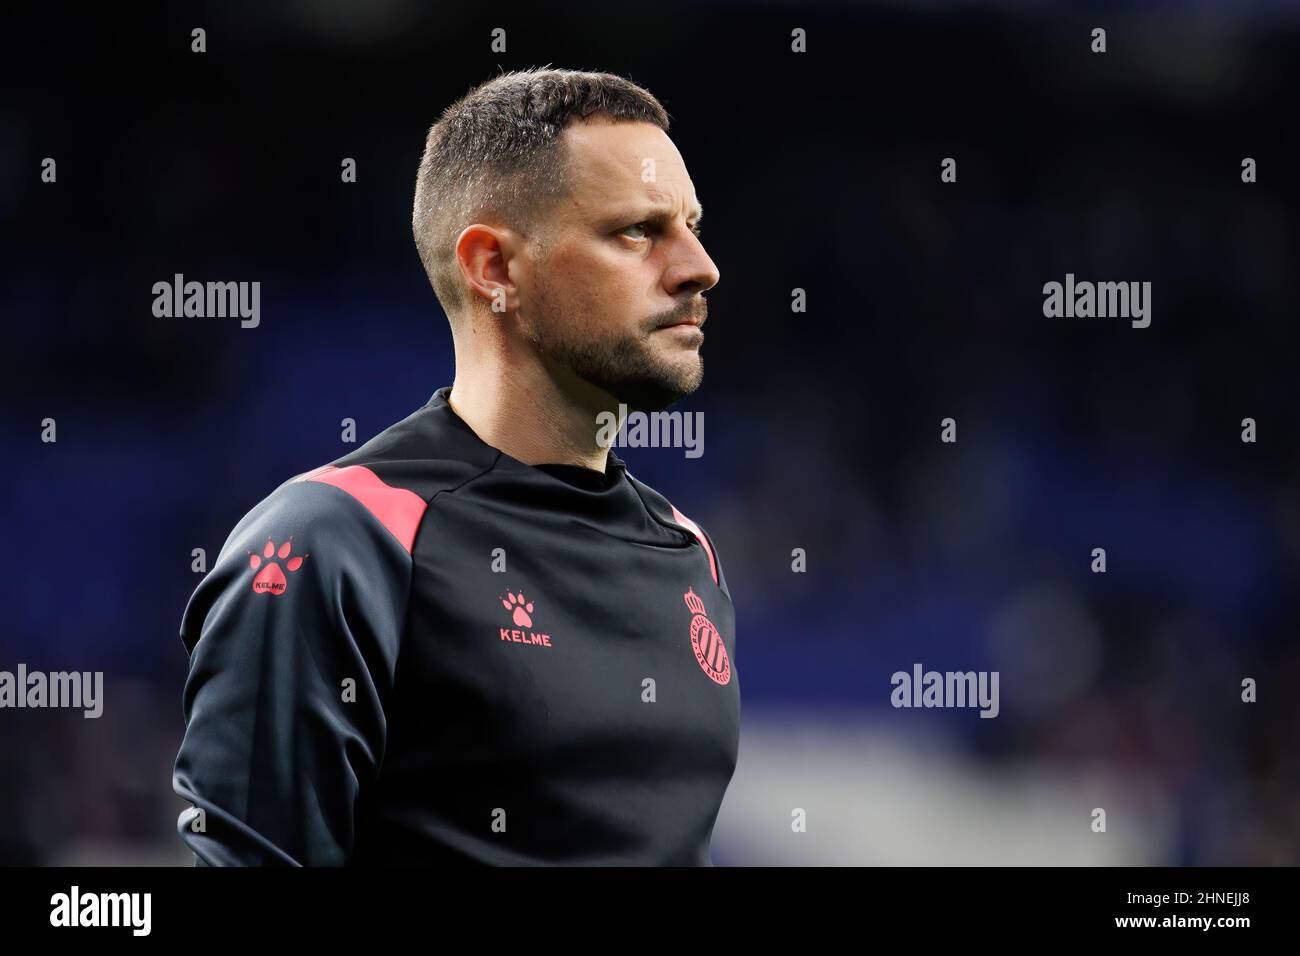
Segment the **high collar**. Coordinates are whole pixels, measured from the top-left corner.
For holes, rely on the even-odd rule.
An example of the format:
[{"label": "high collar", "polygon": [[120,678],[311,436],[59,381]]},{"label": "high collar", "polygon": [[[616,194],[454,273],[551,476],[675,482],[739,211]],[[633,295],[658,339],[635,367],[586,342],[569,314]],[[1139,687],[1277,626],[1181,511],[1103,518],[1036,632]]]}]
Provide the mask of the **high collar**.
[{"label": "high collar", "polygon": [[541,511],[605,535],[657,546],[683,547],[689,544],[688,536],[672,523],[671,508],[655,491],[635,481],[623,462],[610,450],[607,468],[608,481],[598,488],[585,478],[576,480],[562,467],[553,471],[527,464],[485,443],[449,405],[450,385],[436,390],[420,415],[440,438],[439,445],[445,449],[457,448],[462,460],[483,463],[484,468],[472,481],[473,496],[492,501],[496,507],[518,512],[521,518]]},{"label": "high collar", "polygon": [[[434,391],[425,407],[434,412],[465,439],[499,456],[494,468],[521,476],[534,475],[540,482],[553,481],[579,492],[601,496],[617,493],[621,485],[627,485],[628,466],[614,453],[614,449],[608,449],[603,475],[592,468],[563,462],[527,464],[486,443],[450,405],[451,384]],[[601,476],[603,481],[595,481],[593,476]]]},{"label": "high collar", "polygon": [[[567,463],[541,463],[535,466],[526,465],[502,451],[487,444],[473,430],[455,411],[450,404],[449,399],[453,386],[444,386],[437,389],[426,404],[426,408],[442,410],[449,422],[463,434],[470,437],[479,444],[498,453],[502,459],[525,468],[534,468],[568,483],[573,483],[561,476],[569,469],[600,474],[593,469]],[[610,447],[607,452],[607,459],[605,475],[610,477],[605,485],[612,485],[616,483],[614,472],[626,473],[626,465]],[[585,487],[590,481],[581,480],[576,483],[581,487]]]}]

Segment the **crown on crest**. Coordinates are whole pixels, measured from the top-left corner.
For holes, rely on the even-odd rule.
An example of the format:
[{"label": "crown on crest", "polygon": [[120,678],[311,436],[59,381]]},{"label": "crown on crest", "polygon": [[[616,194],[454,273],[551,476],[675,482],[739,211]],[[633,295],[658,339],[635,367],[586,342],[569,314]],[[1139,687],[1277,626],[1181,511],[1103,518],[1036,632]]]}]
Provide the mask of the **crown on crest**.
[{"label": "crown on crest", "polygon": [[685,603],[694,614],[705,615],[705,605],[701,598],[690,588],[684,596]]}]

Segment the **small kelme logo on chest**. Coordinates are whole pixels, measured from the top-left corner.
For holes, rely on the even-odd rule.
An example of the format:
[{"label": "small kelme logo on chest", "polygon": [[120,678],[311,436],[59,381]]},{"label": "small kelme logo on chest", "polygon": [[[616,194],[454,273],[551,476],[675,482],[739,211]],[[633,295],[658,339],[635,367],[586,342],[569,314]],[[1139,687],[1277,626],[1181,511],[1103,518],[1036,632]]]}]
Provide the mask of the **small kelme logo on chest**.
[{"label": "small kelme logo on chest", "polygon": [[522,592],[518,593],[507,592],[506,596],[500,598],[502,604],[511,615],[511,620],[515,628],[500,627],[500,640],[524,644],[530,644],[548,647],[552,647],[549,634],[532,631],[533,621],[534,603],[526,599]]},{"label": "small kelme logo on chest", "polygon": [[706,615],[704,601],[690,588],[684,595],[685,603],[693,615],[690,624],[690,633],[691,641],[697,661],[708,676],[720,685],[726,685],[730,681],[731,671],[729,659],[721,634]]}]

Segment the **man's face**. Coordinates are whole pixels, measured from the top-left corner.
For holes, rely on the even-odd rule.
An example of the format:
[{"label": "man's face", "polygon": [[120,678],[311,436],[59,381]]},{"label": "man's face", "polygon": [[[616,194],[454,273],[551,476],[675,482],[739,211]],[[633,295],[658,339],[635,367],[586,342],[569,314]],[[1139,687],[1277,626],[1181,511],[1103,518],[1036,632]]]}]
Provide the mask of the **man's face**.
[{"label": "man's face", "polygon": [[698,388],[704,371],[700,349],[707,309],[702,293],[716,284],[721,276],[696,235],[701,210],[681,156],[669,137],[652,123],[613,122],[596,118],[571,124],[565,132],[573,179],[572,190],[546,218],[542,246],[520,285],[519,321],[527,340],[558,373],[571,375],[603,390],[633,410],[654,411],[664,408]]}]

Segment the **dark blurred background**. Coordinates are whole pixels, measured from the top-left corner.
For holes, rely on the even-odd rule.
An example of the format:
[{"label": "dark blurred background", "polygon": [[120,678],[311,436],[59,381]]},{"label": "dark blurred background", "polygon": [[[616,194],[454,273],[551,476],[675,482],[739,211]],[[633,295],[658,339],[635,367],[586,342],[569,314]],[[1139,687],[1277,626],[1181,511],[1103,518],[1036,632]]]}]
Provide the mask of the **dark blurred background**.
[{"label": "dark blurred background", "polygon": [[[346,454],[339,421],[354,417],[360,443],[421,405],[453,376],[450,335],[409,236],[415,172],[427,128],[454,99],[499,71],[547,64],[627,75],[660,97],[706,212],[703,242],[723,274],[710,299],[705,386],[676,408],[705,413],[704,451],[624,449],[629,466],[712,533],[736,603],[743,723],[740,763],[714,833],[716,863],[1272,864],[1300,862],[1300,608],[1300,425],[1297,414],[1297,158],[1294,111],[1300,80],[1300,7],[1281,3],[732,3],[505,6],[376,0],[344,2],[6,11],[0,61],[0,215],[4,478],[0,669],[104,671],[104,712],[0,710],[0,863],[190,863],[174,824],[184,804],[170,792],[187,659],[177,634],[198,546],[213,560],[237,519],[285,479]],[[999,670],[1000,715],[890,707],[890,675],[918,663],[935,670]],[[261,320],[154,317],[152,285],[178,273],[195,280],[261,281]],[[1043,317],[1043,285],[1077,279],[1152,282],[1152,322]],[[1092,28],[1107,29],[1107,53],[1090,53]],[[958,160],[958,182],[940,182],[942,158]],[[207,30],[207,53],[190,53],[192,28]],[[1090,831],[1092,808],[1107,808],[1107,833]],[[939,441],[944,417],[957,420],[958,443]],[[1244,677],[1259,681],[1258,703],[1241,702]],[[1242,158],[1258,161],[1258,183],[1241,182]],[[357,160],[357,183],[340,182],[342,158]],[[791,312],[791,289],[807,290],[807,313]],[[792,29],[807,30],[807,53],[791,53]],[[807,572],[791,572],[791,549],[806,548]],[[57,160],[57,183],[41,183],[43,158]],[[1242,418],[1258,422],[1258,442],[1242,443]],[[808,832],[791,832],[792,809],[807,810]],[[1107,573],[1090,572],[1095,547],[1107,549]],[[57,420],[57,443],[40,442],[44,418]],[[496,27],[506,30],[507,53],[491,52]]]}]

